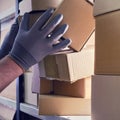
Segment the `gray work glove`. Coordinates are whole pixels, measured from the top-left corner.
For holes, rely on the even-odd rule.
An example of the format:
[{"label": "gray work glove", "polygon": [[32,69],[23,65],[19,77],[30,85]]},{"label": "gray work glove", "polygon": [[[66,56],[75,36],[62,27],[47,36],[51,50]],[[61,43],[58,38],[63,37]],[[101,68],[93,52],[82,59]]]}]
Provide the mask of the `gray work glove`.
[{"label": "gray work glove", "polygon": [[11,50],[15,39],[18,32],[19,26],[17,18],[15,22],[11,27],[10,30],[5,37],[0,49],[0,59],[1,59],[7,55],[9,54],[10,50]]},{"label": "gray work glove", "polygon": [[29,18],[29,14],[25,14],[21,22],[19,30],[12,50],[11,51],[9,55],[13,60],[25,70],[29,69],[28,68],[42,60],[43,58],[49,54],[55,53],[56,52],[69,45],[70,44],[70,40],[68,39],[66,39],[57,44],[53,44],[60,39],[67,30],[68,29],[68,25],[65,24],[58,27],[59,23],[62,21],[63,17],[61,14],[57,15],[49,24],[45,25],[45,24],[54,12],[53,9],[49,9],[37,20],[31,28],[31,29],[28,28]]}]

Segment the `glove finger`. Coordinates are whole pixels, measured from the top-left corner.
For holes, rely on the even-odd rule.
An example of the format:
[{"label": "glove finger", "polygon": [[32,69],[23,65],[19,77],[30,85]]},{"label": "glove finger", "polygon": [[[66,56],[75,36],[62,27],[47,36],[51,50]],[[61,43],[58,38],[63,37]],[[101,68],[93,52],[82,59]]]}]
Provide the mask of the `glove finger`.
[{"label": "glove finger", "polygon": [[55,30],[52,34],[50,38],[50,42],[53,42],[51,43],[55,42],[61,38],[65,33],[68,29],[68,25],[67,24],[63,24],[65,25],[62,25]]},{"label": "glove finger", "polygon": [[53,49],[52,53],[59,51],[66,47],[67,47],[71,44],[71,40],[70,39],[66,39],[64,40],[59,43],[55,45],[53,45]]},{"label": "glove finger", "polygon": [[54,11],[51,7],[50,9],[49,9],[39,17],[37,21],[36,21],[32,27],[32,30],[37,30],[41,29],[51,16]]},{"label": "glove finger", "polygon": [[63,18],[63,15],[59,14],[55,16],[52,21],[45,26],[43,30],[44,35],[47,36],[49,35],[47,34],[49,34],[59,25]]},{"label": "glove finger", "polygon": [[22,19],[20,26],[20,30],[25,30],[26,32],[29,28],[29,14],[27,13],[25,13]]}]

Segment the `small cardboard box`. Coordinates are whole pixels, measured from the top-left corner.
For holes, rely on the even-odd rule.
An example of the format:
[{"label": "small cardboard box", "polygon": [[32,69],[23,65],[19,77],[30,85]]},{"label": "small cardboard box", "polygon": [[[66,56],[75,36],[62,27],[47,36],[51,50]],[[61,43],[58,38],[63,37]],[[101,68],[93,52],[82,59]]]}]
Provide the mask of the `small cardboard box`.
[{"label": "small cardboard box", "polygon": [[20,15],[22,15],[26,12],[36,11],[45,10],[49,8],[56,8],[64,1],[62,0],[22,0],[24,1],[20,2],[19,6],[20,10]]},{"label": "small cardboard box", "polygon": [[54,94],[59,95],[61,95],[73,97],[85,98],[89,98],[90,100],[91,96],[91,77],[87,77],[89,78],[85,78],[75,81],[77,82],[72,83],[64,81],[59,81],[57,80],[53,81],[53,84]]},{"label": "small cardboard box", "polygon": [[120,76],[112,76],[100,75],[96,75],[92,77],[92,120],[120,120],[120,91],[119,93],[120,89]]},{"label": "small cardboard box", "polygon": [[120,10],[112,12],[99,16],[95,17],[96,21],[96,26],[95,49],[95,74],[99,74],[120,75],[120,43],[120,20],[119,22],[120,16]]},{"label": "small cardboard box", "polygon": [[[62,23],[60,24],[64,24],[65,23],[69,25],[69,29],[68,30],[63,37],[68,38],[70,38],[72,41],[71,46],[70,44],[71,48],[72,48],[76,51],[80,51],[88,40],[95,28],[95,23],[93,15],[93,6],[85,0],[64,0],[61,5],[57,8],[53,16],[55,16],[57,14],[63,14],[64,17]],[[52,20],[52,17],[51,18]]]},{"label": "small cardboard box", "polygon": [[[80,51],[89,39],[95,28],[95,23],[93,15],[93,6],[88,2],[84,0],[74,0],[76,1],[70,0],[59,0],[56,2],[55,2],[56,0],[52,0],[51,2],[47,2],[51,0],[40,0],[41,6],[42,4],[41,8],[43,9],[42,6],[46,8],[45,6],[51,4],[56,4],[57,8],[54,14],[50,19],[50,20],[57,14],[63,14],[64,18],[61,24],[63,24],[65,23],[69,25],[69,29],[68,30],[64,36],[65,38],[69,38],[73,40],[72,41],[71,48],[72,48],[76,51]],[[26,7],[21,7],[21,15],[23,15],[22,12],[22,9],[24,8],[24,9],[28,8],[26,6],[28,5],[30,6],[28,7],[30,10],[33,9],[33,10],[35,9],[30,7],[32,3],[33,5],[32,7],[34,7],[34,3],[35,4],[37,3],[38,7],[39,6],[38,1],[36,2],[36,0],[26,0],[21,2],[20,6],[25,5],[25,6]],[[37,14],[33,14],[30,19],[31,19],[32,23],[34,23],[36,19],[34,18],[38,15]],[[38,10],[38,8],[35,10],[39,11],[40,7]],[[29,12],[31,11],[24,10],[23,11],[25,11]],[[27,2],[28,1],[30,2]],[[31,23],[30,24],[31,26]]]},{"label": "small cardboard box", "polygon": [[66,81],[73,82],[79,79],[85,78],[90,76],[93,75],[94,71],[94,49],[92,48],[86,48],[79,52],[66,53],[60,54],[60,53],[52,55],[47,56],[43,61],[39,63],[40,76],[42,77],[46,77],[63,81]]},{"label": "small cardboard box", "polygon": [[118,10],[120,9],[120,1],[118,0],[95,0],[94,7],[94,12],[93,10],[94,16],[96,16],[107,13]]},{"label": "small cardboard box", "polygon": [[53,95],[39,95],[39,114],[42,115],[62,115],[60,116],[72,115],[76,116],[81,115],[91,115],[91,100],[89,99],[77,98],[73,97],[59,96],[55,95],[57,96]]},{"label": "small cardboard box", "polygon": [[[39,92],[37,91],[35,91],[33,92],[39,94],[44,95],[49,94],[54,95],[58,95],[74,97],[85,98],[89,98],[90,100],[91,96],[91,77],[86,78],[82,79],[75,81],[77,82],[72,83],[64,81],[52,80],[44,78],[40,78],[40,85],[38,84],[37,83],[35,87],[34,85],[34,88],[40,86],[40,88]],[[35,81],[36,81],[36,79],[32,80]]]}]

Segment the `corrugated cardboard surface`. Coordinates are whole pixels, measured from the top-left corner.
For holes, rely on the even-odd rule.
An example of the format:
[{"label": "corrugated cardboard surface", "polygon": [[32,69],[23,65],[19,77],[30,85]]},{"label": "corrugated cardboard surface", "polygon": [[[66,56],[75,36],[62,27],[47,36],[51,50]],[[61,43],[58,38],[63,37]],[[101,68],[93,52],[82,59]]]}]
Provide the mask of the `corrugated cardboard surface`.
[{"label": "corrugated cardboard surface", "polygon": [[[94,49],[92,48],[86,48],[79,52],[67,53],[53,55],[47,56],[44,60],[44,69],[43,66],[41,70],[41,66],[39,67],[40,71],[40,76],[43,77],[47,77],[64,81],[69,81],[73,82],[79,79],[80,79],[91,76],[92,74],[93,76],[94,68]],[[41,73],[46,73],[44,74]],[[43,71],[45,72],[42,72]]]},{"label": "corrugated cardboard surface", "polygon": [[120,120],[120,76],[111,76],[99,75],[95,75],[94,77],[93,75],[92,84],[92,120]]},{"label": "corrugated cardboard surface", "polygon": [[111,12],[111,13],[96,17],[96,29],[95,52],[95,74],[105,74],[116,75],[120,75],[120,20],[120,11],[114,11],[116,12]]},{"label": "corrugated cardboard surface", "polygon": [[26,12],[36,11],[41,10],[45,10],[49,8],[56,8],[61,4],[63,0],[22,0],[24,1],[20,2],[19,6],[20,10],[20,14],[22,15]]},{"label": "corrugated cardboard surface", "polygon": [[77,82],[72,83],[64,81],[52,80],[51,80],[44,78],[40,78],[40,85],[35,84],[37,85],[35,86],[34,87],[40,86],[40,90],[41,91],[37,92],[36,93],[44,95],[46,94],[57,95],[61,95],[73,97],[88,98],[90,99],[91,97],[91,77],[86,78],[82,79],[75,81]]},{"label": "corrugated cardboard surface", "polygon": [[54,94],[59,95],[69,96],[74,97],[89,98],[90,100],[91,96],[91,77],[89,77],[87,78],[82,79],[75,81],[77,82],[72,83],[63,81],[59,81],[55,80],[53,83]]},{"label": "corrugated cardboard surface", "polygon": [[44,115],[64,115],[62,116],[67,115],[90,115],[91,113],[91,100],[89,99],[78,98],[70,97],[60,96],[44,95],[39,95],[39,114]]},{"label": "corrugated cardboard surface", "polygon": [[69,29],[68,30],[65,34],[64,36],[65,38],[69,38],[73,40],[72,41],[71,46],[74,50],[79,51],[81,50],[88,39],[89,37],[92,33],[95,28],[95,22],[93,16],[93,6],[89,4],[86,0],[64,0],[60,6],[55,12],[56,13],[52,16],[55,16],[57,14],[63,14],[64,18],[61,24],[64,24],[65,23],[69,25]]},{"label": "corrugated cardboard surface", "polygon": [[48,80],[44,78],[40,78],[40,94],[45,94],[43,95],[48,94],[53,94],[53,81],[52,80]]},{"label": "corrugated cardboard surface", "polygon": [[95,0],[94,7],[94,16],[95,16],[107,13],[113,11],[119,10],[120,8],[120,0]]}]

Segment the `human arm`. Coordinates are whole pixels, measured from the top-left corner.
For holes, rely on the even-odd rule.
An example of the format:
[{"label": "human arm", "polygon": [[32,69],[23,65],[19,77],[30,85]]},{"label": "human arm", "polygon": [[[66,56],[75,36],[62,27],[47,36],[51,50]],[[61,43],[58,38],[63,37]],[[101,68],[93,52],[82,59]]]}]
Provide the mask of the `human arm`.
[{"label": "human arm", "polygon": [[15,63],[9,56],[5,56],[4,58],[0,60],[0,92],[6,87],[14,80],[16,80],[14,79],[23,73],[23,72],[22,68]]},{"label": "human arm", "polygon": [[[44,26],[47,21],[51,16],[53,12],[53,10],[51,9],[49,9],[38,19],[32,27],[31,29],[28,28],[29,18],[29,14],[25,14],[21,23],[20,26],[18,33],[15,39],[14,45],[13,45],[12,49],[8,55],[0,61],[0,74],[1,72],[0,79],[0,89],[2,90],[8,85],[17,77],[30,67],[35,64],[42,60],[43,58],[49,54],[52,54],[56,52],[69,45],[70,44],[70,40],[68,39],[63,40],[65,41],[61,41],[57,44],[55,44],[64,34],[67,30],[68,29],[68,25],[65,24],[58,27],[63,18],[63,16],[61,15],[57,15],[50,23],[45,26]],[[50,38],[49,36],[50,34]],[[7,67],[8,65],[8,69]]]},{"label": "human arm", "polygon": [[11,50],[13,46],[16,36],[18,32],[19,26],[17,18],[13,24],[12,24],[10,29],[8,33],[6,35],[3,42],[2,43],[0,49],[0,92],[6,87],[18,76],[22,73],[23,73],[17,64],[7,56]]}]

